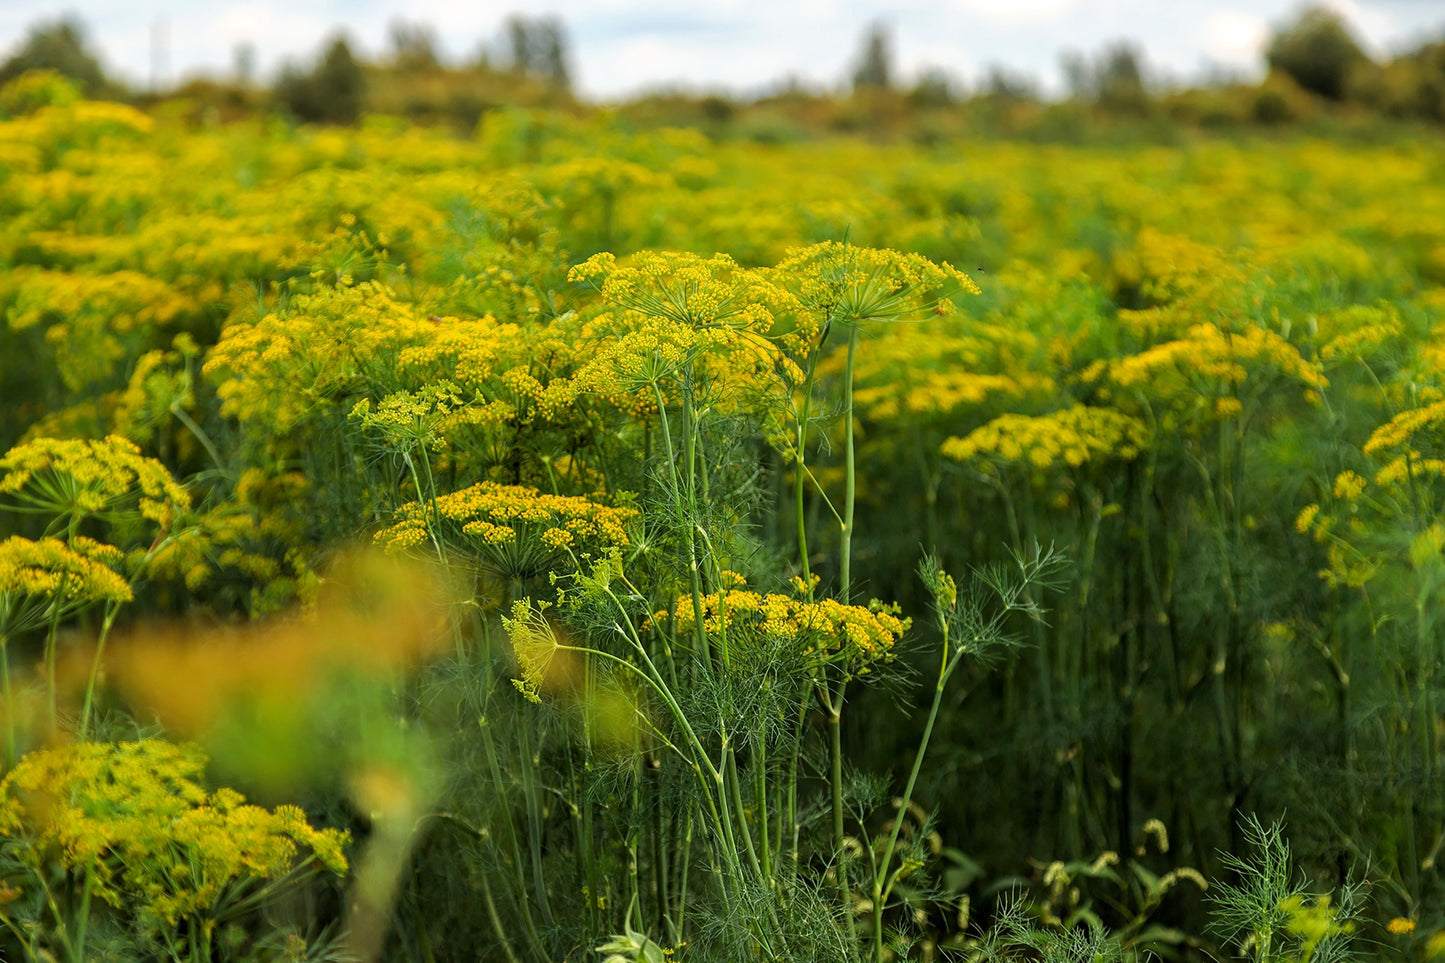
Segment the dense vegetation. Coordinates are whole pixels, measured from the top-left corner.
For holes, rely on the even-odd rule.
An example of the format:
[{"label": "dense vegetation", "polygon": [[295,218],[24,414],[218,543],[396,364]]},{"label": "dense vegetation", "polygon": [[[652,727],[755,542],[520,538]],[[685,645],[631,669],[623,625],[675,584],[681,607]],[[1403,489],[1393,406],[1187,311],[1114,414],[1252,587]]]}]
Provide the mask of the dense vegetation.
[{"label": "dense vegetation", "polygon": [[765,144],[540,110],[494,109],[468,137],[369,115],[354,129],[294,128],[267,118],[216,126],[89,99],[56,74],[27,73],[0,90],[0,612],[6,767],[0,802],[0,951],[12,959],[614,959],[1083,958],[1237,953],[1253,960],[1436,956],[1442,949],[1441,628],[1434,615],[1445,580],[1445,349],[1445,160],[1436,139],[1373,147],[1299,138],[1125,150],[968,141],[882,145],[844,139]]}]

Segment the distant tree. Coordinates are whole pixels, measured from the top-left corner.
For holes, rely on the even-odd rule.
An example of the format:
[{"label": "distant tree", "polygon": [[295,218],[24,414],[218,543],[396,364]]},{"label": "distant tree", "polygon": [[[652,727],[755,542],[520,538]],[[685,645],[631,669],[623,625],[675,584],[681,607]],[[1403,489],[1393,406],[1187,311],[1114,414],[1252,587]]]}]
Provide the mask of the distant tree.
[{"label": "distant tree", "polygon": [[1149,104],[1142,54],[1136,46],[1128,41],[1115,41],[1091,60],[1078,52],[1065,52],[1061,58],[1061,65],[1067,87],[1074,98],[1092,102],[1107,110],[1119,113],[1145,113]]},{"label": "distant tree", "polygon": [[857,65],[853,73],[853,89],[870,88],[882,89],[891,87],[893,82],[893,57],[891,32],[881,23],[873,23],[865,33]]},{"label": "distant tree", "polygon": [[0,65],[0,85],[28,71],[44,69],[52,70],[76,81],[87,96],[96,96],[108,91],[111,87],[96,57],[86,49],[85,30],[78,20],[63,18],[58,20],[41,22],[30,27],[27,38],[15,52]]},{"label": "distant tree", "polygon": [[1146,91],[1142,55],[1137,47],[1128,41],[1118,41],[1106,47],[1096,67],[1096,101],[1104,108],[1120,112],[1141,113],[1147,110],[1149,99]]},{"label": "distant tree", "polygon": [[1344,96],[1350,73],[1369,60],[1356,41],[1348,25],[1338,13],[1323,7],[1313,6],[1304,10],[1293,23],[1286,25],[1275,33],[1266,52],[1267,63],[1272,68],[1288,75],[1302,88],[1329,99],[1339,100]]},{"label": "distant tree", "polygon": [[1013,100],[1020,101],[1037,99],[1037,86],[1028,76],[1003,66],[995,64],[989,67],[981,85],[981,93],[991,98],[1002,100]]},{"label": "distant tree", "polygon": [[439,66],[439,59],[436,48],[436,31],[429,25],[421,23],[412,23],[402,20],[393,20],[389,28],[392,63],[399,70],[406,72],[432,70]]},{"label": "distant tree", "polygon": [[532,18],[513,14],[503,26],[509,64],[514,72],[547,82],[561,89],[569,89],[571,82],[568,47],[565,30],[560,19],[553,17]]},{"label": "distant tree", "polygon": [[944,107],[957,102],[960,84],[948,71],[938,67],[931,67],[923,70],[907,96],[911,104],[922,107]]},{"label": "distant tree", "polygon": [[354,124],[360,117],[365,90],[365,77],[343,36],[337,36],[330,43],[318,66],[310,74],[302,74],[289,64],[284,70],[276,89],[276,98],[292,115],[303,122],[341,124]]}]

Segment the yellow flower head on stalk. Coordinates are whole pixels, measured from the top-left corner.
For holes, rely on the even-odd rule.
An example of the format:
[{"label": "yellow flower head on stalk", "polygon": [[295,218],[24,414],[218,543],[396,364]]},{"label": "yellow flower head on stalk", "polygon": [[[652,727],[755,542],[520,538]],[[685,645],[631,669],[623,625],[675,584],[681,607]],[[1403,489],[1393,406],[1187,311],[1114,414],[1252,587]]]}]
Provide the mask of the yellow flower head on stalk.
[{"label": "yellow flower head on stalk", "polygon": [[844,242],[829,241],[793,250],[770,272],[779,284],[792,292],[817,319],[847,324],[916,320],[953,312],[955,306],[947,295],[954,291],[977,295],[981,291],[970,277],[946,263],[937,264],[918,254],[905,254],[890,250],[858,247]]},{"label": "yellow flower head on stalk", "polygon": [[951,437],[942,444],[943,455],[961,462],[980,457],[1039,469],[1061,464],[1073,468],[1107,459],[1133,460],[1148,443],[1150,435],[1143,423],[1114,409],[1077,405],[1043,416],[1003,415],[963,437]]},{"label": "yellow flower head on stalk", "polygon": [[[745,650],[750,645],[786,643],[811,667],[832,664],[844,665],[850,672],[866,673],[874,663],[892,661],[894,644],[911,626],[911,619],[898,617],[896,607],[873,601],[867,606],[847,605],[835,600],[808,601],[781,594],[762,594],[740,588],[702,596],[705,632],[714,637],[726,630],[730,646],[739,645]],[[692,596],[681,596],[671,612],[657,611],[648,624],[652,627],[664,625],[670,619],[680,637],[692,632],[696,623]]]},{"label": "yellow flower head on stalk", "polygon": [[22,266],[9,271],[0,281],[0,305],[13,331],[42,325],[62,380],[71,391],[78,393],[113,381],[132,346],[156,338],[159,329],[198,314],[199,303],[167,282],[133,270],[122,270],[105,273],[75,273]]},{"label": "yellow flower head on stalk", "polygon": [[641,416],[656,406],[655,390],[667,394],[675,375],[692,366],[693,381],[722,389],[710,401],[764,412],[772,406],[768,399],[789,384],[801,382],[804,376],[788,352],[809,343],[815,332],[795,298],[761,271],[741,268],[726,254],[705,258],[689,253],[643,251],[620,264],[612,254],[599,254],[572,269],[570,280],[592,286],[610,310],[589,323],[583,334],[591,357],[578,369],[577,389],[613,398],[619,406]]},{"label": "yellow flower head on stalk", "polygon": [[272,811],[246,804],[240,793],[224,788],[210,794],[201,784],[207,759],[199,747],[148,740],[124,743],[83,743],[27,754],[0,784],[0,835],[23,844],[35,871],[49,874],[58,869],[89,884],[91,893],[115,908],[138,913],[143,925],[165,927],[210,920],[229,888],[259,880],[281,880],[311,860],[338,876],[346,872],[347,833],[313,828],[296,806],[282,806]]},{"label": "yellow flower head on stalk", "polygon": [[483,482],[463,490],[439,496],[435,501],[409,502],[398,508],[396,523],[376,534],[375,541],[389,552],[401,551],[427,542],[429,530],[443,541],[479,554],[518,578],[542,573],[551,562],[570,551],[599,555],[609,548],[629,545],[627,525],[638,512],[631,508],[608,506],[582,496],[549,495],[529,487]]},{"label": "yellow flower head on stalk", "polygon": [[1363,447],[1364,454],[1379,455],[1391,450],[1405,448],[1411,444],[1418,434],[1438,434],[1445,423],[1445,400],[1438,400],[1420,407],[1405,410],[1374,431]]},{"label": "yellow flower head on stalk", "polygon": [[222,413],[246,421],[265,421],[269,432],[287,432],[304,420],[312,409],[362,386],[367,375],[387,371],[404,349],[424,344],[435,334],[438,325],[378,282],[364,282],[293,297],[285,310],[273,312],[252,323],[234,323],[226,327],[219,342],[210,352],[202,370],[216,382]]},{"label": "yellow flower head on stalk", "polygon": [[1200,243],[1180,234],[1168,234],[1151,227],[1144,227],[1138,234],[1133,247],[1115,256],[1111,266],[1118,286],[1138,289],[1145,297],[1157,302],[1188,298],[1225,280],[1235,280],[1239,272],[1231,268],[1223,252],[1214,247]]},{"label": "yellow flower head on stalk", "polygon": [[[877,368],[867,363],[859,372],[860,380],[867,379],[866,386],[855,390],[855,407],[871,420],[890,420],[921,415],[947,414],[959,408],[980,405],[988,401],[1016,402],[1027,399],[1049,397],[1057,388],[1052,378],[1023,371],[1011,375],[952,370],[894,372],[895,377],[877,378]],[[839,366],[834,356],[819,369],[829,374]]]},{"label": "yellow flower head on stalk", "polygon": [[16,446],[0,458],[0,505],[18,511],[64,518],[97,517],[107,521],[128,520],[137,514],[165,529],[177,512],[190,507],[190,497],[159,461],[143,456],[135,443],[114,434],[101,440],[39,438]]},{"label": "yellow flower head on stalk", "polygon": [[476,418],[455,382],[443,380],[414,391],[403,391],[390,394],[374,405],[370,399],[364,399],[352,409],[351,416],[365,428],[376,431],[389,446],[405,451],[416,448],[439,449],[447,447],[449,431],[457,425],[476,422]]},{"label": "yellow flower head on stalk", "polygon": [[15,536],[0,542],[0,634],[21,631],[43,623],[54,607],[63,616],[100,602],[127,602],[134,598],[129,582],[117,572],[124,556],[119,549],[79,536],[68,543],[56,538],[45,538],[37,541]]},{"label": "yellow flower head on stalk", "polygon": [[556,674],[550,671],[559,652],[559,642],[552,625],[533,604],[530,599],[518,599],[513,602],[511,616],[504,621],[520,676],[512,681],[514,685],[530,702],[540,703],[540,693],[545,685],[557,682]]},{"label": "yellow flower head on stalk", "polygon": [[1376,353],[1383,347],[1403,335],[1404,327],[1396,311],[1392,307],[1355,305],[1314,320],[1320,337],[1327,338],[1319,350],[1319,357],[1326,362],[1344,363],[1365,359]]},{"label": "yellow flower head on stalk", "polygon": [[[1193,325],[1185,337],[1152,347],[1140,353],[1105,365],[1109,378],[1117,387],[1142,389],[1154,395],[1196,405],[1201,397],[1201,385],[1240,385],[1250,377],[1251,369],[1290,377],[1311,392],[1317,392],[1328,385],[1328,381],[1315,365],[1303,358],[1295,347],[1275,332],[1251,324],[1240,331],[1226,331],[1211,323]],[[1230,417],[1238,413],[1233,406],[1213,411],[1216,417]]]}]

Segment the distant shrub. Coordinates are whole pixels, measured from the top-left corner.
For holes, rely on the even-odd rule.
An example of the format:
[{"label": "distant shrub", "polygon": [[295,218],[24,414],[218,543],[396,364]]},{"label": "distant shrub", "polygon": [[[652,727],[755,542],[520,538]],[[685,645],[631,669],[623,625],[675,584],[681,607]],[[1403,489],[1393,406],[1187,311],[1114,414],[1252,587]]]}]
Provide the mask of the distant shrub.
[{"label": "distant shrub", "polygon": [[25,73],[0,87],[0,119],[27,115],[45,106],[66,106],[76,103],[80,98],[80,90],[73,81],[56,71],[48,69],[37,69]]},{"label": "distant shrub", "polygon": [[88,97],[107,93],[112,85],[106,78],[97,58],[86,49],[84,30],[78,21],[66,18],[50,22],[42,22],[32,26],[24,43],[0,65],[0,85],[33,70],[49,70],[74,80]]},{"label": "distant shrub", "polygon": [[288,68],[283,74],[276,88],[276,97],[280,104],[299,121],[328,124],[355,124],[360,117],[366,85],[364,74],[343,37],[337,36],[330,43],[318,66],[307,75]]},{"label": "distant shrub", "polygon": [[1300,14],[1298,19],[1275,34],[1266,52],[1268,66],[1288,75],[1304,89],[1330,99],[1338,100],[1343,98],[1350,72],[1368,60],[1339,14],[1323,7],[1310,7]]}]

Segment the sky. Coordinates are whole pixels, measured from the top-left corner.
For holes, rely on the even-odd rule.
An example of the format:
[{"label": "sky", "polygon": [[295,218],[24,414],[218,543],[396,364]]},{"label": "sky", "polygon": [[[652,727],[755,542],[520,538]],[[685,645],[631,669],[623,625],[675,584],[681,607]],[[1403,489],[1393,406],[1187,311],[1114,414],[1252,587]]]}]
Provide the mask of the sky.
[{"label": "sky", "polygon": [[[1253,78],[1262,74],[1262,52],[1272,28],[1299,12],[1298,0],[780,0],[509,0],[460,4],[449,0],[0,0],[0,59],[19,46],[31,24],[69,14],[80,20],[107,70],[139,88],[158,76],[163,86],[199,74],[232,75],[239,45],[251,45],[260,78],[271,78],[288,59],[304,65],[314,59],[324,41],[339,28],[369,57],[386,53],[389,24],[398,19],[433,25],[443,58],[458,61],[472,58],[484,44],[499,45],[502,21],[510,14],[560,17],[569,36],[573,82],[583,95],[604,101],[671,87],[745,95],[760,93],[790,78],[813,87],[839,87],[850,74],[867,27],[880,22],[892,33],[896,72],[905,82],[927,68],[943,68],[968,86],[997,64],[1032,77],[1047,94],[1061,91],[1060,52],[1094,53],[1123,38],[1138,43],[1155,75],[1186,83],[1222,74]],[[1351,23],[1367,52],[1379,57],[1445,35],[1445,0],[1327,0]]]}]

